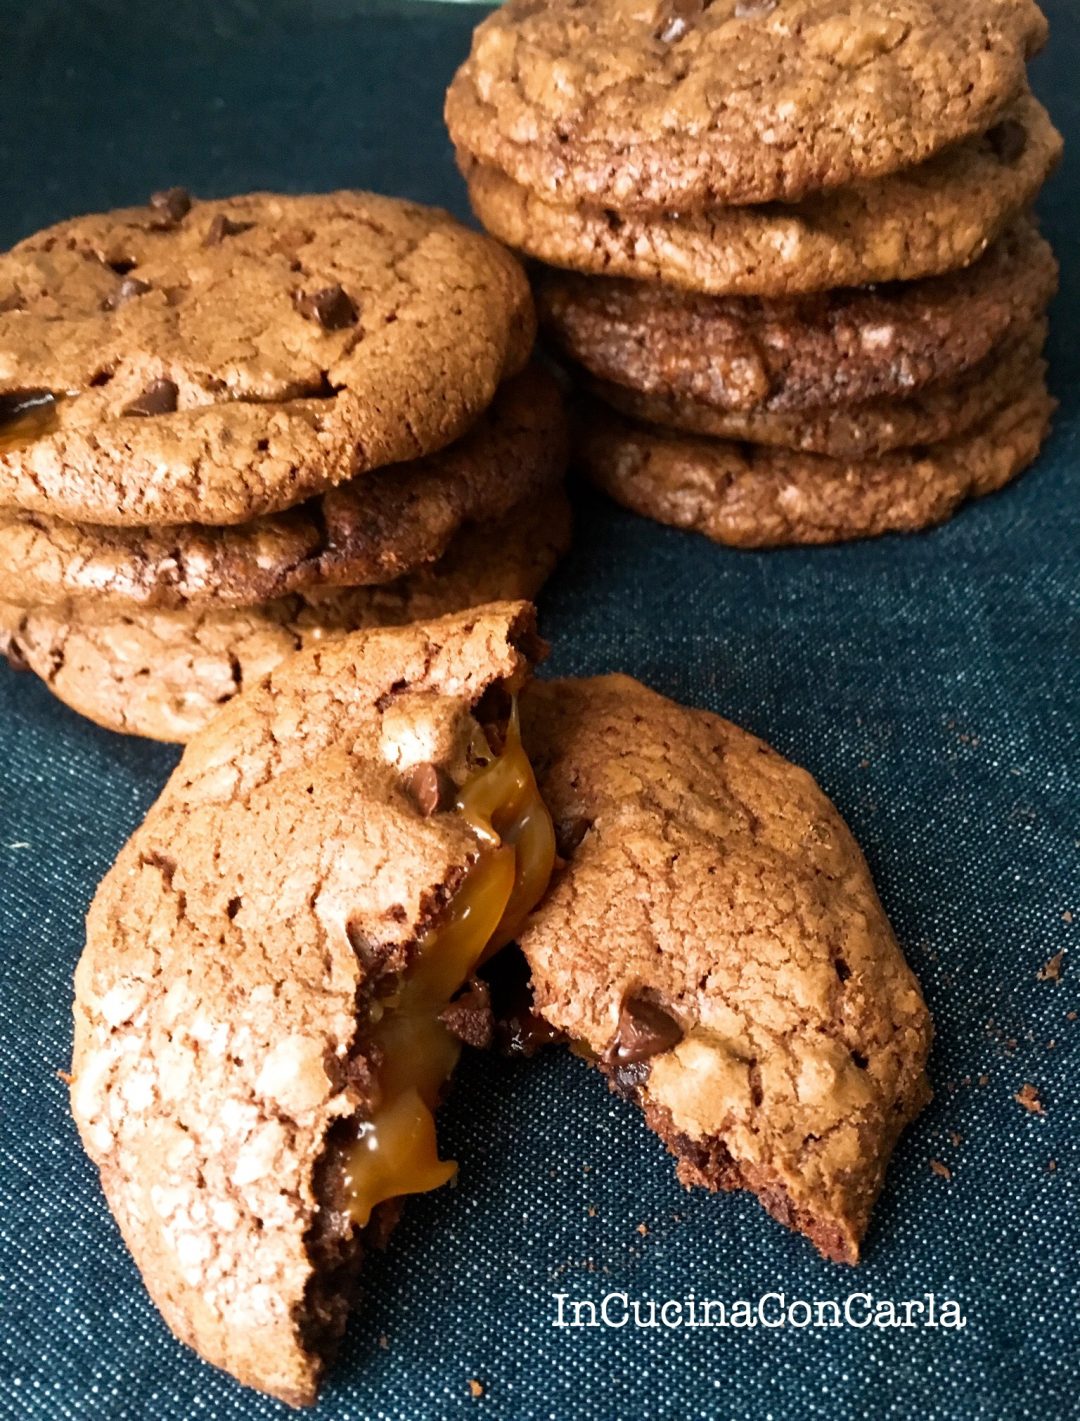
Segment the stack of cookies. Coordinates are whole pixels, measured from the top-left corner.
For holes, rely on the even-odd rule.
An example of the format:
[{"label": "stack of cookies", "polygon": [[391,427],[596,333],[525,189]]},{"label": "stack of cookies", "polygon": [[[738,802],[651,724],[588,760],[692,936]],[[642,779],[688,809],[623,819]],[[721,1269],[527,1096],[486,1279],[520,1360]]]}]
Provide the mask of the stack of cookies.
[{"label": "stack of cookies", "polygon": [[1026,85],[1026,60],[1045,40],[1046,20],[1028,0],[569,0],[512,0],[477,28],[471,55],[452,83],[445,112],[474,208],[489,232],[534,259],[541,324],[586,391],[579,456],[591,477],[619,501],[648,516],[743,547],[820,542],[927,526],[949,515],[963,499],[999,488],[1034,460],[1054,408],[1044,383],[1045,310],[1057,284],[1054,258],[1027,213],[1060,154],[1060,136]]},{"label": "stack of cookies", "polygon": [[104,726],[166,740],[184,741],[226,701],[294,649],[356,629],[437,616],[500,598],[534,596],[569,540],[569,516],[561,486],[566,450],[563,411],[551,378],[529,362],[536,320],[525,274],[506,251],[435,210],[363,193],[291,198],[263,195],[196,203],[181,189],[157,193],[146,207],[68,221],[24,241],[0,259],[0,642],[12,662],[32,668],[65,701]]}]

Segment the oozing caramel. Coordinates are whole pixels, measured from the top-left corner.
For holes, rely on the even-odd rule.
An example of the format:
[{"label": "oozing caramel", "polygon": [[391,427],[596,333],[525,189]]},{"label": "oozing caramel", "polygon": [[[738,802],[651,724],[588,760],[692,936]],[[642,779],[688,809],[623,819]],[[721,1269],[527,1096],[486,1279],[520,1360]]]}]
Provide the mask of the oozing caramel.
[{"label": "oozing caramel", "polygon": [[511,940],[548,885],[555,858],[555,833],[521,740],[515,704],[502,751],[496,755],[480,730],[472,751],[479,766],[462,787],[454,809],[474,831],[482,847],[474,865],[455,894],[441,923],[420,941],[417,962],[392,998],[384,1002],[370,1035],[382,1054],[378,1077],[379,1103],[370,1120],[362,1122],[347,1158],[345,1185],[354,1222],[364,1226],[376,1204],[394,1197],[431,1190],[447,1182],[457,1170],[455,1162],[439,1160],[433,1113],[443,1086],[457,1062],[461,1046],[439,1019],[453,996],[487,957]]},{"label": "oozing caramel", "polygon": [[57,426],[57,398],[47,391],[37,391],[18,396],[0,396],[0,454],[25,446],[53,431]]}]

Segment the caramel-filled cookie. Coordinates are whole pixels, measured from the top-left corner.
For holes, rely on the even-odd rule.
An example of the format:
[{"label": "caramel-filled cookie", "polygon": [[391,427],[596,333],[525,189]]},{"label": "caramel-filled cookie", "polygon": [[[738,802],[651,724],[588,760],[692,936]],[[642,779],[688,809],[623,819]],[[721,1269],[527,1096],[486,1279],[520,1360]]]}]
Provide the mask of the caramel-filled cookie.
[{"label": "caramel-filled cookie", "polygon": [[502,386],[490,408],[460,440],[425,459],[372,472],[288,510],[239,525],[218,528],[192,524],[161,528],[115,528],[73,523],[26,510],[0,510],[0,600],[28,607],[51,606],[70,600],[111,606],[129,615],[133,608],[242,607],[319,587],[373,584],[392,581],[438,558],[464,523],[501,519],[513,507],[553,486],[565,469],[567,440],[561,398],[550,375],[535,365]]},{"label": "caramel-filled cookie", "polygon": [[592,680],[534,683],[523,700],[523,733],[567,861],[519,939],[532,971],[534,1009],[593,1058],[617,1092],[635,1100],[676,1159],[683,1184],[752,1191],[778,1221],[807,1235],[826,1258],[855,1263],[894,1142],[931,1095],[924,1070],[932,1032],[928,1012],[875,893],[866,863],[845,824],[810,776],[749,734],[714,715],[676,705],[623,675]]},{"label": "caramel-filled cookie", "polygon": [[0,652],[39,675],[60,700],[106,729],[168,741],[186,742],[244,688],[254,684],[294,651],[337,639],[351,631],[427,620],[494,601],[535,598],[570,542],[570,509],[561,489],[551,488],[495,522],[479,524],[459,532],[441,559],[388,584],[350,588],[322,587],[248,607],[203,606],[169,610],[76,603],[27,607],[0,600]]},{"label": "caramel-filled cookie", "polygon": [[97,524],[237,523],[287,507],[382,465],[423,457],[459,438],[488,405],[499,383],[525,364],[535,326],[527,286],[516,260],[490,240],[467,230],[441,211],[357,191],[295,197],[260,194],[199,203],[178,189],[156,195],[147,207],[73,219],[23,240],[0,260],[0,504]]},{"label": "caramel-filled cookie", "polygon": [[942,152],[914,168],[804,198],[797,203],[644,214],[586,205],[571,205],[541,196],[459,152],[474,212],[487,230],[509,246],[549,264],[594,274],[646,280],[716,295],[782,296],[871,283],[922,278],[968,266],[1029,206],[1060,159],[1063,142],[1044,108],[1027,92],[1003,110],[989,130]]},{"label": "caramel-filled cookie", "polygon": [[690,294],[656,284],[602,279],[551,270],[537,273],[538,302],[545,333],[561,353],[599,378],[650,396],[690,400],[726,411],[797,411],[887,397],[907,397],[931,384],[960,376],[1030,328],[1040,318],[1057,286],[1058,265],[1049,246],[1027,219],[1018,222],[977,264],[965,270],[919,282],[836,290],[794,299],[721,298]]},{"label": "caramel-filled cookie", "polygon": [[514,727],[505,720],[505,692],[519,688],[537,647],[527,604],[503,604],[433,623],[365,633],[301,653],[227,708],[190,745],[161,795],[96,892],[76,978],[72,1107],[85,1147],[99,1168],[106,1198],[155,1302],[176,1335],[237,1379],[294,1405],[310,1403],[343,1324],[363,1251],[384,1236],[405,1195],[439,1187],[455,1170],[438,1156],[432,1112],[459,1053],[457,1040],[441,1018],[484,954],[498,947],[545,888],[554,855],[552,831]]},{"label": "caramel-filled cookie", "polygon": [[859,404],[839,404],[801,411],[725,411],[695,400],[643,395],[614,383],[585,379],[586,387],[603,402],[634,419],[688,433],[827,455],[835,459],[853,459],[954,439],[985,424],[1004,404],[1017,399],[1047,372],[1042,355],[1048,324],[1042,320],[1016,344],[948,383],[928,386],[906,399],[884,397]]},{"label": "caramel-filled cookie", "polygon": [[449,88],[445,116],[455,146],[547,198],[626,211],[690,211],[715,206],[797,200],[809,193],[895,172],[987,128],[1023,86],[1026,60],[1045,41],[1047,22],[1031,0],[832,0],[715,0],[710,4],[665,0],[510,0],[476,28],[470,55]]},{"label": "caramel-filled cookie", "polygon": [[719,543],[748,548],[836,542],[891,532],[913,532],[947,519],[965,501],[997,490],[1033,463],[1046,436],[1055,404],[1038,374],[1027,389],[977,428],[945,443],[844,460],[785,449],[693,436],[629,421],[596,403],[589,408],[578,443],[576,456],[587,475],[619,503],[657,521],[701,533]]}]

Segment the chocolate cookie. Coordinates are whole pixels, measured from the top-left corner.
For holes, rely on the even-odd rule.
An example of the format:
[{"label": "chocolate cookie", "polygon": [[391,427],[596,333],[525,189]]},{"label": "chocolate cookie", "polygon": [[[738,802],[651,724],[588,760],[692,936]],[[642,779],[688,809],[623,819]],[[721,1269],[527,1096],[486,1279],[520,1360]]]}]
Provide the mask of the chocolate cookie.
[{"label": "chocolate cookie", "polygon": [[580,464],[593,481],[624,506],[660,522],[700,532],[717,542],[746,548],[834,542],[891,532],[911,532],[945,520],[967,499],[997,490],[1033,462],[1047,433],[1054,404],[1040,378],[1024,394],[998,411],[983,427],[941,444],[848,461],[787,450],[684,435],[628,421],[596,405],[585,422],[577,452]]},{"label": "chocolate cookie", "polygon": [[458,533],[441,560],[381,586],[315,590],[250,607],[202,607],[170,611],[75,604],[59,607],[27,607],[0,601],[0,647],[15,664],[32,670],[70,707],[109,730],[167,741],[187,741],[244,687],[254,684],[293,651],[333,640],[350,631],[426,620],[494,601],[534,598],[570,542],[570,512],[564,494],[554,490],[517,508],[497,523],[477,525]]},{"label": "chocolate cookie", "polygon": [[245,606],[327,584],[360,585],[390,581],[440,556],[462,523],[500,518],[519,502],[551,486],[563,473],[566,456],[565,421],[559,393],[548,374],[535,365],[502,387],[490,408],[462,439],[423,460],[375,471],[286,511],[232,527],[113,528],[73,523],[26,510],[0,511],[0,599],[26,606],[50,606],[68,599],[114,605],[129,613],[134,606],[179,608],[190,605]]},{"label": "chocolate cookie", "polygon": [[567,862],[519,939],[532,971],[535,1010],[586,1050],[616,1091],[639,1101],[649,1122],[678,1160],[678,1175],[685,1185],[751,1190],[778,1221],[807,1235],[826,1258],[854,1263],[896,1138],[930,1097],[924,1069],[931,1035],[929,1014],[874,891],[864,858],[839,815],[811,778],[754,737],[712,714],[676,705],[624,676],[536,684],[523,700],[523,732]]},{"label": "chocolate cookie", "polygon": [[1016,224],[975,266],[946,276],[870,289],[843,289],[795,299],[720,298],[686,293],[659,285],[546,271],[537,276],[538,303],[544,328],[559,351],[598,377],[648,395],[694,400],[723,410],[780,412],[908,396],[930,384],[956,378],[1037,321],[1057,286],[1057,265],[1049,247],[1028,220]]},{"label": "chocolate cookie", "polygon": [[[435,1188],[455,1172],[438,1154],[431,1111],[458,1055],[455,1040],[439,1019],[454,991],[544,888],[554,851],[550,825],[511,727],[501,753],[488,742],[491,695],[520,685],[535,645],[528,605],[503,604],[438,622],[363,634],[300,654],[220,713],[188,749],[158,800],[99,888],[88,915],[86,947],[76,974],[72,1107],[84,1144],[100,1170],[104,1192],[153,1298],[176,1335],[238,1379],[293,1404],[312,1403],[327,1356],[343,1329],[353,1278],[366,1244],[384,1233],[404,1194]],[[504,774],[533,789],[505,816]]]},{"label": "chocolate cookie", "polygon": [[646,280],[713,294],[781,296],[892,280],[911,280],[954,270],[975,261],[1014,218],[1028,207],[1060,159],[1062,141],[1044,108],[1028,93],[1013,102],[988,132],[942,152],[921,165],[887,177],[808,197],[797,203],[640,215],[596,207],[563,205],[520,186],[494,168],[481,167],[459,153],[474,211],[489,232],[510,246],[550,264],[596,274]]},{"label": "chocolate cookie", "polygon": [[298,197],[263,194],[197,203],[175,189],[141,208],[71,220],[24,240],[0,261],[0,503],[96,524],[238,523],[293,504],[382,465],[425,456],[459,438],[489,404],[500,381],[524,365],[532,341],[533,316],[525,279],[512,256],[439,211],[361,192]]},{"label": "chocolate cookie", "polygon": [[618,385],[584,378],[588,390],[615,409],[633,418],[684,432],[829,455],[841,459],[855,459],[916,445],[932,444],[955,438],[985,423],[1001,406],[1017,398],[1036,380],[1046,375],[1046,362],[1041,358],[1048,324],[1043,320],[1015,345],[988,359],[951,383],[927,387],[906,399],[883,398],[859,404],[826,406],[808,411],[722,411],[700,402],[639,394]]},{"label": "chocolate cookie", "polygon": [[455,146],[548,198],[631,211],[699,210],[704,207],[800,199],[808,193],[894,172],[991,126],[1001,109],[1024,85],[1025,61],[1046,39],[1046,21],[1032,0],[907,0],[899,9],[894,0],[648,0],[630,5],[613,0],[511,0],[476,28],[470,57],[458,72],[447,95],[446,118]]}]

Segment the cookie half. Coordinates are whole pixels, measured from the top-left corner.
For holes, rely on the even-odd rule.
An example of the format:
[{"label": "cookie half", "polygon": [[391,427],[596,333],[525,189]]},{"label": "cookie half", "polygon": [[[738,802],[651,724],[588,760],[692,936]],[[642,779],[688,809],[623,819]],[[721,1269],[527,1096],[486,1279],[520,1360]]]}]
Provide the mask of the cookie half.
[{"label": "cookie half", "polygon": [[717,208],[699,213],[634,214],[596,207],[560,205],[459,154],[473,208],[484,227],[508,246],[551,265],[599,275],[637,279],[715,295],[779,296],[936,275],[970,265],[1030,205],[1061,158],[1062,141],[1044,108],[1028,93],[1014,102],[988,132],[941,153],[920,166],[888,177],[807,198],[796,204]]},{"label": "cookie half", "polygon": [[678,706],[623,675],[590,680],[534,683],[523,700],[524,734],[566,861],[519,940],[532,972],[534,1008],[599,1066],[617,1092],[635,1100],[678,1161],[678,1175],[685,1185],[751,1190],[778,1221],[808,1236],[825,1258],[855,1263],[895,1140],[930,1097],[925,1066],[932,1031],[929,1015],[874,890],[864,858],[843,821],[810,776],[751,735],[712,714]]},{"label": "cookie half", "polygon": [[840,404],[802,411],[723,411],[701,402],[640,394],[617,384],[585,378],[586,387],[606,404],[634,419],[688,433],[822,454],[841,459],[857,459],[911,446],[933,444],[959,437],[985,423],[1003,405],[1019,397],[1047,372],[1042,355],[1048,324],[1042,320],[1019,342],[948,384],[932,385],[906,399],[883,398],[859,404]]},{"label": "cookie half", "polygon": [[405,1195],[445,1184],[454,1166],[438,1157],[432,1112],[457,1056],[457,1041],[439,1019],[484,952],[499,942],[544,887],[554,852],[551,828],[523,753],[497,702],[524,679],[537,645],[527,605],[503,604],[442,621],[362,634],[303,653],[223,711],[187,750],[159,798],[96,892],[76,980],[72,1107],[84,1144],[98,1166],[107,1200],[155,1302],[176,1335],[242,1382],[296,1405],[312,1403],[327,1358],[343,1329],[351,1286],[366,1246],[384,1236]]},{"label": "cookie half", "polygon": [[356,191],[297,197],[262,194],[196,203],[176,189],[145,207],[74,219],[29,237],[0,260],[0,503],[96,524],[238,523],[288,506],[382,465],[423,457],[459,438],[490,403],[500,382],[524,365],[533,339],[533,314],[524,275],[511,255],[438,210]]},{"label": "cookie half", "polygon": [[659,522],[702,533],[716,542],[747,548],[836,542],[886,533],[915,531],[947,519],[965,500],[998,490],[1033,462],[1046,436],[1055,404],[1038,378],[1022,396],[1003,407],[978,429],[945,443],[850,460],[681,434],[631,422],[594,404],[584,422],[576,454],[589,477],[619,503]]},{"label": "cookie half", "polygon": [[551,376],[535,365],[500,388],[491,407],[459,441],[424,460],[375,471],[289,510],[231,527],[113,528],[73,523],[26,510],[0,511],[0,599],[25,606],[50,606],[72,599],[122,609],[246,606],[325,585],[356,586],[392,581],[439,557],[464,523],[500,519],[514,506],[552,487],[565,470],[567,443],[562,400]]},{"label": "cookie half", "polygon": [[712,206],[798,200],[807,194],[910,168],[950,145],[985,130],[1024,85],[1026,60],[1046,40],[1046,20],[1032,0],[907,0],[900,10],[893,0],[718,0],[706,5],[653,0],[627,7],[609,0],[511,0],[482,23],[447,95],[446,119],[455,146],[549,199],[631,211],[690,211]]},{"label": "cookie half", "polygon": [[728,411],[790,411],[908,396],[926,386],[960,376],[1037,322],[1057,287],[1058,268],[1051,249],[1027,219],[1016,224],[975,266],[946,276],[870,289],[844,289],[786,301],[692,295],[659,285],[547,271],[537,274],[538,301],[545,332],[558,350],[597,377],[648,395],[688,399]]},{"label": "cookie half", "polygon": [[431,619],[490,602],[534,598],[570,543],[570,510],[562,490],[553,489],[515,508],[502,519],[459,532],[441,559],[390,583],[371,587],[314,589],[249,607],[203,607],[167,610],[76,603],[28,608],[0,600],[0,647],[14,664],[35,671],[63,703],[109,730],[167,741],[186,742],[245,687],[254,684],[294,651],[336,639],[351,631]]}]

